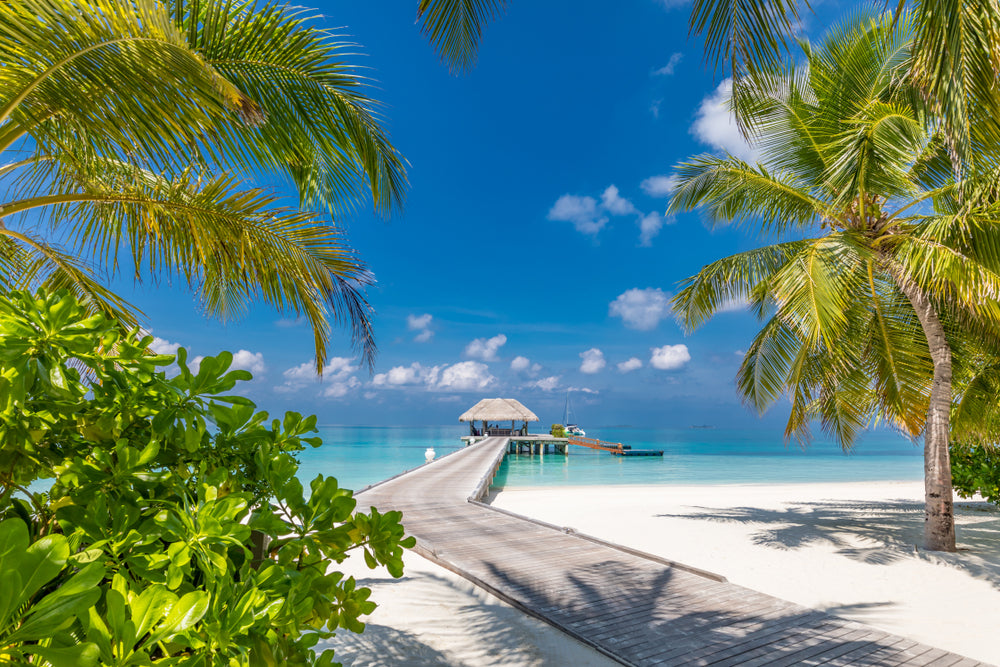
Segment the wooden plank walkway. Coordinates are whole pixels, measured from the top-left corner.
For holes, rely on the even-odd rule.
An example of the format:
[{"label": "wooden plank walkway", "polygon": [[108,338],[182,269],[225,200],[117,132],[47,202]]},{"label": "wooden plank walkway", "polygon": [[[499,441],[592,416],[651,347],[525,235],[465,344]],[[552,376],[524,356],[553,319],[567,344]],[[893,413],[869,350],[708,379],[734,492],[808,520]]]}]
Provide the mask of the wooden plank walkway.
[{"label": "wooden plank walkway", "polygon": [[625,665],[758,665],[772,667],[796,665],[859,665],[969,667],[983,663],[725,582],[724,578],[489,507],[475,501],[482,497],[507,448],[507,438],[490,438],[359,493],[359,507],[401,510],[406,531],[418,538],[417,552],[461,575],[526,612],[549,623]]}]

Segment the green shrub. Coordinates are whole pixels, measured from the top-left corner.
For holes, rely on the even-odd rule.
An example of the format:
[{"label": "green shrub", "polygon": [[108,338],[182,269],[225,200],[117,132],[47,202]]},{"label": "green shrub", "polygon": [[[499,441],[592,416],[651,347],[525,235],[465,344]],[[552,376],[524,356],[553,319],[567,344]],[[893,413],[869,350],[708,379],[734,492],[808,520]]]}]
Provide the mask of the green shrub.
[{"label": "green shrub", "polygon": [[226,352],[203,359],[195,373],[188,367],[184,349],[177,354],[178,375],[168,378],[164,370],[175,358],[147,354],[151,338],[123,332],[102,316],[89,317],[68,293],[30,295],[17,292],[0,298],[0,560],[4,599],[0,604],[0,662],[23,663],[32,655],[56,667],[72,665],[333,665],[333,650],[316,655],[315,645],[338,628],[362,632],[359,617],[374,610],[368,591],[333,568],[358,549],[370,568],[382,564],[396,577],[402,574],[402,551],[415,541],[404,536],[399,513],[355,512],[356,500],[331,477],[317,476],[307,492],[297,478],[297,451],[322,444],[313,434],[317,418],[291,413],[272,421],[245,397],[227,395],[249,372],[229,369],[233,356]]},{"label": "green shrub", "polygon": [[561,438],[565,437],[564,425],[560,424],[552,424],[550,431],[550,434],[555,437]]},{"label": "green shrub", "polygon": [[993,445],[977,445],[957,442],[953,442],[950,447],[953,488],[963,499],[978,494],[989,502],[1000,505],[1000,448]]}]

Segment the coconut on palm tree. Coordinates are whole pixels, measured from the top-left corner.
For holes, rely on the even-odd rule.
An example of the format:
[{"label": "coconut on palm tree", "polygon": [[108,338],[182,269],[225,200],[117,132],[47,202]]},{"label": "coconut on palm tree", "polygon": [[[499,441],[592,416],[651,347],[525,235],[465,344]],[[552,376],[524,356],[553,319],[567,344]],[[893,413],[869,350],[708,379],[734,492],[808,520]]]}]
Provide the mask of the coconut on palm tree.
[{"label": "coconut on palm tree", "polygon": [[924,440],[926,501],[925,547],[936,550],[955,550],[948,443],[952,392],[952,345],[965,339],[994,340],[1000,315],[1000,208],[997,204],[997,172],[969,160],[958,181],[951,160],[945,120],[935,113],[911,76],[915,17],[905,14],[859,18],[833,31],[818,46],[805,45],[805,64],[787,64],[737,91],[762,156],[756,165],[728,156],[700,155],[679,165],[670,210],[704,209],[715,222],[744,224],[780,242],[716,261],[686,281],[674,304],[686,327],[697,327],[725,302],[745,299],[764,324],[739,369],[738,386],[748,403],[762,412],[786,393],[792,402],[786,434],[806,437],[809,422],[816,420],[846,448],[865,427],[881,420]]}]

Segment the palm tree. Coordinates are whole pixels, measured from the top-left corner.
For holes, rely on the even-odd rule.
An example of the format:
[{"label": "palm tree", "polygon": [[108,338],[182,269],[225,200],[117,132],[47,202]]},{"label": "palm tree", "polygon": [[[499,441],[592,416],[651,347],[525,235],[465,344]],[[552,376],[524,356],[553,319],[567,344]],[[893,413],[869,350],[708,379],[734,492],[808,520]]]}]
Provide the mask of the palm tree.
[{"label": "palm tree", "polygon": [[[258,300],[305,317],[312,324],[318,366],[325,356],[331,318],[350,324],[359,353],[370,362],[375,354],[368,309],[362,290],[372,278],[338,231],[319,211],[337,214],[350,209],[366,191],[375,209],[383,214],[400,206],[406,185],[404,161],[389,141],[363,78],[345,59],[350,45],[315,27],[300,12],[279,6],[217,0],[90,0],[17,0],[0,4],[0,152],[9,160],[0,170],[7,191],[0,204],[0,285],[7,288],[67,287],[91,307],[134,325],[139,313],[104,286],[101,278],[146,274],[181,279],[195,290],[206,313],[230,318]],[[299,192],[298,206],[284,204],[273,192],[245,185],[234,173],[289,180]]]},{"label": "palm tree", "polygon": [[[0,4],[0,154],[9,159],[0,169],[8,194],[0,199],[0,288],[68,288],[92,308],[134,326],[140,314],[103,284],[117,274],[178,276],[194,289],[207,313],[228,319],[258,300],[305,317],[312,325],[318,370],[322,370],[330,334],[329,319],[350,326],[357,349],[370,366],[376,349],[363,288],[373,279],[337,229],[324,218],[352,210],[367,193],[375,210],[384,215],[401,206],[406,186],[405,161],[389,141],[363,75],[345,59],[354,46],[311,24],[310,18],[297,8],[244,0],[15,0]],[[504,0],[421,0],[417,11],[424,32],[454,71],[473,65],[483,24],[503,12]],[[234,173],[290,180],[299,194],[298,206],[286,205],[270,191],[246,186]]]},{"label": "palm tree", "polygon": [[[913,28],[912,53],[908,72],[927,98],[929,105],[941,119],[953,166],[959,173],[978,142],[986,141],[995,145],[1000,141],[1000,94],[996,86],[996,74],[1000,67],[1000,6],[992,0],[914,0],[910,16]],[[724,68],[733,78],[736,91],[779,67],[804,13],[810,9],[809,0],[694,0],[689,25],[692,33],[705,35],[705,58],[715,69]],[[740,97],[736,96],[735,112],[743,130],[752,132],[752,116],[739,106]],[[895,21],[908,9],[905,0],[895,3]]]},{"label": "palm tree", "polygon": [[952,345],[974,339],[995,349],[1000,315],[1000,207],[996,196],[1000,174],[988,164],[971,164],[958,181],[951,164],[946,120],[936,115],[910,76],[915,15],[860,18],[832,31],[819,46],[804,45],[806,65],[789,65],[734,92],[753,124],[763,158],[754,166],[731,156],[699,155],[677,166],[678,185],[670,204],[672,212],[702,207],[714,221],[742,223],[777,238],[778,243],[715,261],[687,280],[674,303],[688,329],[700,325],[724,302],[744,298],[764,322],[739,371],[738,386],[748,403],[762,412],[787,392],[792,403],[786,434],[806,439],[810,420],[817,419],[846,448],[870,422],[884,420],[914,436],[924,434],[926,506],[925,545],[929,550],[955,550],[948,440],[952,394]]}]

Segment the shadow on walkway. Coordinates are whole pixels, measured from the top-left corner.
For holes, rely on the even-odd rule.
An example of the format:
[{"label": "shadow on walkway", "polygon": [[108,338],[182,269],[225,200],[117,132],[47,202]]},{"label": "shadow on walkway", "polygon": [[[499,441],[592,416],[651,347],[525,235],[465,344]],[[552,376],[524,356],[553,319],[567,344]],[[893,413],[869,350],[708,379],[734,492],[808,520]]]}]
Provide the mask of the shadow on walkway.
[{"label": "shadow on walkway", "polygon": [[[517,590],[525,604],[585,637],[600,638],[616,646],[620,655],[638,665],[765,665],[773,667],[807,664],[821,653],[823,665],[899,664],[910,657],[909,646],[915,655],[933,651],[935,656],[946,652],[813,610],[782,602],[745,588],[745,599],[728,597],[715,603],[712,595],[700,596],[693,592],[691,581],[674,581],[678,574],[671,568],[651,569],[643,576],[623,580],[618,588],[595,586],[595,582],[613,575],[615,561],[568,570],[563,581],[534,588],[497,564],[488,563],[491,573],[508,590]],[[638,634],[642,641],[627,641]],[[684,580],[691,575],[680,573]]]},{"label": "shadow on walkway", "polygon": [[[521,611],[500,603],[485,604],[469,591],[476,588],[472,583],[423,572],[414,577],[406,576],[398,580],[374,578],[357,580],[357,585],[373,588],[372,599],[377,602],[389,600],[395,586],[410,586],[410,596],[418,589],[422,596],[420,607],[409,610],[418,618],[401,629],[369,622],[361,635],[342,630],[323,647],[336,649],[336,659],[346,667],[428,667],[437,666],[460,667],[564,667],[571,664],[575,667],[608,667],[616,663],[596,653],[588,660],[591,651],[558,634],[542,649],[538,646],[540,621],[524,616]],[[564,654],[559,650],[566,641],[573,646],[567,646]],[[455,647],[453,651],[445,647],[454,639]],[[546,626],[542,626],[546,632],[557,632]]]},{"label": "shadow on walkway", "polygon": [[[791,503],[780,510],[751,507],[721,508],[694,507],[698,512],[687,514],[659,514],[658,517],[727,522],[760,526],[750,537],[755,544],[777,549],[796,549],[815,544],[831,544],[840,555],[867,564],[889,564],[905,558],[916,558],[929,562],[946,564],[964,571],[976,578],[985,580],[1000,590],[1000,554],[996,546],[1000,541],[1000,509],[983,502],[960,501],[955,506],[960,551],[955,554],[925,551],[917,547],[923,540],[924,504],[911,501],[878,502],[874,501],[820,501]],[[872,546],[858,546],[859,541],[867,542]]]}]

